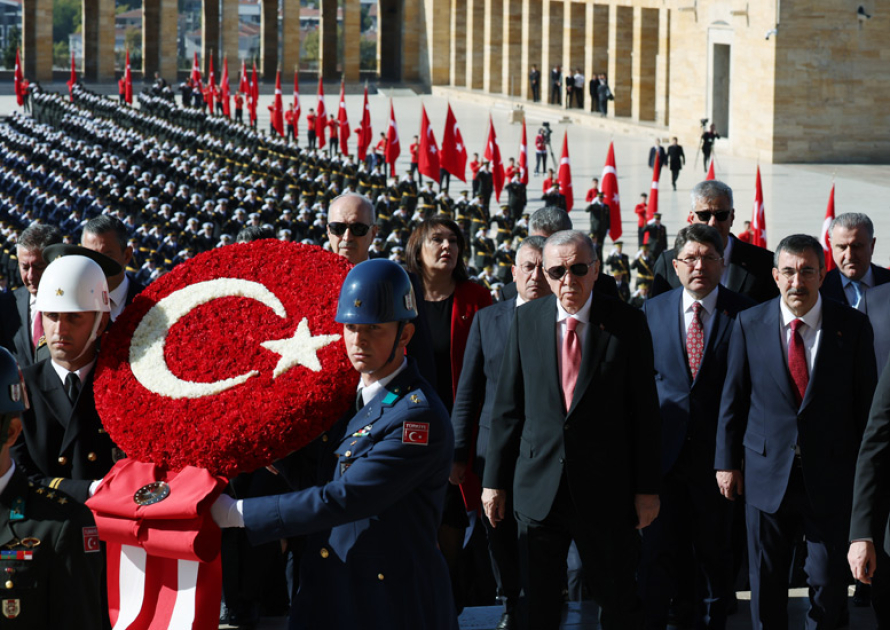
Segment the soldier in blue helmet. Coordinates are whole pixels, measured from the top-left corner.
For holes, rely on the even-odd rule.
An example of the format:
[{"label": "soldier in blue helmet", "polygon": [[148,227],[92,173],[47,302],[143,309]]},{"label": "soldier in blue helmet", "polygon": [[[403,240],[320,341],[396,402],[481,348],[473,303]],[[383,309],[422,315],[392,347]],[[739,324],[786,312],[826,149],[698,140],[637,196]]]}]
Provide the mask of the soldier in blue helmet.
[{"label": "soldier in blue helmet", "polygon": [[98,534],[90,510],[62,492],[33,484],[11,459],[10,448],[22,432],[21,416],[27,407],[24,385],[16,361],[7,350],[0,348],[0,628],[19,628],[26,630],[53,628],[102,628],[106,614],[100,598],[100,579],[103,563]]},{"label": "soldier in blue helmet", "polygon": [[223,495],[212,508],[214,518],[221,527],[245,527],[250,540],[255,543],[302,535],[308,536],[301,563],[300,587],[291,610],[290,629],[364,628],[456,630],[457,622],[446,565],[437,545],[437,532],[453,455],[453,430],[444,406],[404,350],[415,330],[412,321],[417,315],[414,293],[406,272],[397,264],[381,258],[360,263],[350,271],[341,290],[336,319],[342,326],[348,358],[361,377],[356,398],[356,410],[345,415],[313,445],[323,451],[319,457],[320,485],[288,494],[237,501]]}]

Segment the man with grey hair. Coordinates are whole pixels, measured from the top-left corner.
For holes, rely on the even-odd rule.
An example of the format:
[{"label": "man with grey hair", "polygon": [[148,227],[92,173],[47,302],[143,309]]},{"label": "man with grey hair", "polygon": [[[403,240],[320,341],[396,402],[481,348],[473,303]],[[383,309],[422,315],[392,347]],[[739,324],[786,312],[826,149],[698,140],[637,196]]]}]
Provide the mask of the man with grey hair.
[{"label": "man with grey hair", "polygon": [[642,613],[636,590],[636,572],[640,546],[639,530],[649,525],[658,514],[660,425],[650,333],[641,311],[593,290],[600,266],[592,240],[581,231],[560,231],[547,238],[542,262],[552,294],[517,308],[507,339],[491,416],[491,427],[483,483],[483,506],[491,525],[497,528],[506,516],[508,496],[513,498],[513,510],[519,525],[522,585],[525,596],[520,622],[536,630],[558,629],[562,610],[561,584],[570,542],[575,540],[591,592],[601,606],[603,630],[642,628]]},{"label": "man with grey hair", "polygon": [[[512,266],[513,284],[518,290],[518,295],[481,310],[474,317],[464,354],[463,366],[455,397],[452,420],[455,431],[455,459],[450,480],[453,485],[463,484],[468,461],[472,460],[473,471],[479,479],[483,478],[491,421],[491,415],[508,331],[517,307],[552,293],[543,272],[543,247],[546,239],[541,236],[530,236],[521,242],[516,254],[516,264]],[[483,523],[486,529],[492,569],[497,583],[498,595],[504,606],[501,620],[497,628],[505,630],[517,627],[516,608],[520,591],[517,531],[511,503],[505,511],[505,517],[495,529],[485,517]]]},{"label": "man with grey hair", "polygon": [[15,302],[15,313],[9,312],[5,319],[10,322],[9,330],[12,336],[13,350],[20,367],[24,368],[34,363],[37,350],[44,334],[42,320],[34,306],[41,277],[48,264],[43,257],[45,247],[62,242],[62,234],[58,228],[49,224],[33,223],[24,230],[18,239],[16,250],[19,271],[23,286],[13,291]]},{"label": "man with grey hair", "polygon": [[864,213],[846,213],[838,216],[832,221],[829,230],[831,254],[836,268],[829,271],[821,289],[822,295],[867,313],[867,301],[864,297],[867,291],[879,285],[890,282],[890,270],[871,264],[876,241],[872,220]]},{"label": "man with grey hair", "polygon": [[730,342],[716,438],[715,469],[720,492],[730,500],[744,495],[747,530],[753,628],[788,627],[788,578],[795,544],[803,534],[807,547],[806,571],[811,603],[806,628],[836,628],[847,596],[848,569],[845,556],[849,538],[856,461],[876,382],[872,329],[866,317],[856,310],[820,296],[819,289],[826,275],[822,246],[814,237],[799,234],[786,237],[778,245],[773,276],[782,296],[737,314]]},{"label": "man with grey hair", "polygon": [[[692,206],[689,218],[689,223],[704,223],[717,229],[724,241],[724,269],[720,283],[733,291],[747,296],[758,302],[763,302],[778,296],[778,290],[771,276],[773,263],[772,252],[740,241],[730,231],[735,215],[732,189],[724,183],[717,180],[708,180],[697,183],[691,194]],[[654,271],[655,277],[649,296],[654,296],[680,286],[680,281],[673,269],[673,261],[676,257],[676,251],[672,249],[662,253],[655,263]]]},{"label": "man with grey hair", "polygon": [[332,251],[346,258],[353,264],[357,264],[368,259],[370,246],[378,231],[375,214],[374,206],[368,198],[356,193],[344,193],[335,198],[330,205],[328,213],[327,231]]}]

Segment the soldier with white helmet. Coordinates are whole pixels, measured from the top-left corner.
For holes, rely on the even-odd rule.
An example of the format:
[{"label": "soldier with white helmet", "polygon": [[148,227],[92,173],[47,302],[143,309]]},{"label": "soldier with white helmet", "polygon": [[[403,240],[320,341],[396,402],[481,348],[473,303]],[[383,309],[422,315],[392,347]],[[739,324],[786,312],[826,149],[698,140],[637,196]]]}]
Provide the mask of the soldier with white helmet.
[{"label": "soldier with white helmet", "polygon": [[105,475],[114,463],[115,445],[103,428],[95,408],[93,393],[93,373],[98,350],[97,341],[110,322],[110,304],[106,275],[98,263],[85,256],[71,255],[56,259],[46,268],[37,297],[36,308],[42,315],[46,341],[50,356],[23,371],[32,406],[25,414],[23,434],[11,451],[16,462],[31,479],[52,489],[60,489],[78,501],[85,501],[90,495],[91,485]]}]

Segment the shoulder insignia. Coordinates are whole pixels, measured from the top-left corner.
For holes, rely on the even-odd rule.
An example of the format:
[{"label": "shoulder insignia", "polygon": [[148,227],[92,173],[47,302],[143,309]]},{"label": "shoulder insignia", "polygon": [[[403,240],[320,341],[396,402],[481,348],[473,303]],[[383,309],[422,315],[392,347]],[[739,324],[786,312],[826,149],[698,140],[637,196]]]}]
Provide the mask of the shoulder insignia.
[{"label": "shoulder insignia", "polygon": [[399,390],[397,389],[387,394],[382,401],[382,404],[391,405],[397,401],[399,397]]},{"label": "shoulder insignia", "polygon": [[13,501],[10,507],[9,517],[9,521],[17,521],[25,519],[25,500],[21,497],[16,497]]},{"label": "shoulder insignia", "polygon": [[410,397],[411,402],[415,404],[419,404],[421,402],[421,398],[418,395],[414,394]]}]

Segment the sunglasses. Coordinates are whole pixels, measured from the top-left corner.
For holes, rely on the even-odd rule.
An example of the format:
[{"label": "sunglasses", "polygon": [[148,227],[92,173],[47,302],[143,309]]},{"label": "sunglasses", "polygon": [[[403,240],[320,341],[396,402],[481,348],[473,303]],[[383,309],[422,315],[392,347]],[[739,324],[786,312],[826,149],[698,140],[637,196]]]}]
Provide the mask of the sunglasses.
[{"label": "sunglasses", "polygon": [[549,277],[555,281],[557,281],[563,278],[567,272],[571,272],[572,275],[576,277],[581,277],[585,276],[593,265],[593,263],[588,264],[582,263],[577,263],[568,267],[562,266],[557,266],[546,269],[546,272]]},{"label": "sunglasses", "polygon": [[331,233],[336,236],[341,236],[346,233],[347,228],[355,237],[361,237],[367,234],[371,227],[370,225],[357,222],[349,223],[349,224],[342,222],[331,222],[327,224]]},{"label": "sunglasses", "polygon": [[709,222],[712,216],[719,222],[725,221],[729,218],[731,211],[720,211],[716,212],[702,211],[698,211],[694,213],[701,222],[705,223]]}]

